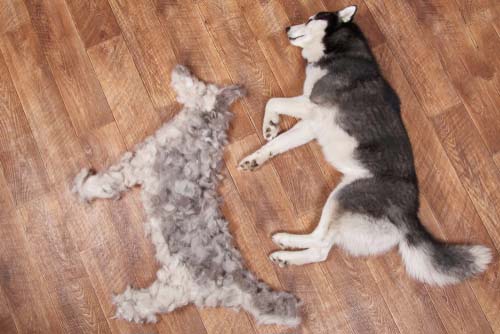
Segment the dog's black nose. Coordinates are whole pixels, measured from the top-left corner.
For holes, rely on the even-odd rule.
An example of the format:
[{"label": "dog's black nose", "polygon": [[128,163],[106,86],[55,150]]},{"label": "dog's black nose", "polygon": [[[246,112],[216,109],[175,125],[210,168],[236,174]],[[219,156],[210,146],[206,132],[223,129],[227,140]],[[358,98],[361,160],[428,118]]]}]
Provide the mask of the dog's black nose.
[{"label": "dog's black nose", "polygon": [[290,26],[289,26],[285,28],[285,30],[287,33],[290,29]]}]

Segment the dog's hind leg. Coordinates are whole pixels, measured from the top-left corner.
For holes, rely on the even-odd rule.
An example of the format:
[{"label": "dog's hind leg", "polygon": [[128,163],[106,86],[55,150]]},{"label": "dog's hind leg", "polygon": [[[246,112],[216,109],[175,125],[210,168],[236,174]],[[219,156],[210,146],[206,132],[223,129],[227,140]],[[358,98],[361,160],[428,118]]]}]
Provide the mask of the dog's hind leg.
[{"label": "dog's hind leg", "polygon": [[277,251],[272,253],[269,257],[271,260],[281,266],[284,266],[289,264],[294,265],[300,265],[318,262],[321,262],[327,259],[331,246],[329,247],[315,247],[299,251]]},{"label": "dog's hind leg", "polygon": [[117,306],[116,313],[116,317],[130,321],[139,322],[156,322],[156,314],[173,311],[175,309],[187,305],[191,301],[191,290],[193,286],[189,275],[185,267],[181,267],[177,266],[176,268],[161,268],[157,274],[157,280],[148,287],[143,289],[134,289],[129,287],[121,294],[114,296],[113,301]]},{"label": "dog's hind leg", "polygon": [[215,306],[220,305],[232,308],[242,308],[254,316],[259,324],[278,324],[296,327],[300,322],[299,307],[300,303],[298,299],[290,293],[282,291],[278,291],[274,290],[265,283],[255,278],[250,272],[245,269],[241,269],[230,273],[231,280],[222,281],[220,285],[207,294],[206,291],[211,289],[204,289],[205,299],[202,304],[196,303],[201,306]]},{"label": "dog's hind leg", "polygon": [[314,247],[327,247],[331,243],[327,236],[330,224],[334,218],[337,211],[338,205],[336,195],[341,188],[347,183],[342,181],[332,192],[329,196],[323,208],[320,220],[313,232],[306,234],[279,233],[275,233],[272,237],[273,242],[282,248],[293,248],[302,249]]}]

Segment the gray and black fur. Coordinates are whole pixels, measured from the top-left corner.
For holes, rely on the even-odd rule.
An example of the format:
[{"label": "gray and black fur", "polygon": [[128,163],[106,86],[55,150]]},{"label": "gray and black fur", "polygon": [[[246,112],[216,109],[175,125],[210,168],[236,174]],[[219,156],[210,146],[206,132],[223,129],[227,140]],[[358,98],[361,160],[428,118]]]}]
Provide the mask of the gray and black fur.
[{"label": "gray and black fur", "polygon": [[219,209],[218,183],[222,177],[220,171],[223,164],[223,149],[227,141],[227,132],[232,114],[229,109],[231,104],[244,94],[244,89],[238,86],[220,87],[197,80],[184,66],[177,66],[172,73],[172,86],[177,94],[177,100],[185,106],[177,115],[140,144],[131,152],[127,152],[118,163],[97,174],[89,173],[89,169],[83,169],[76,177],[73,189],[81,199],[87,201],[97,198],[118,198],[120,193],[135,185],[141,185],[141,197],[147,216],[146,228],[156,248],[156,257],[161,266],[157,273],[157,279],[149,287],[141,289],[128,288],[122,294],[115,296],[114,302],[117,306],[116,317],[137,322],[155,322],[157,313],[169,312],[190,303],[201,307],[218,306],[233,308],[242,308],[252,314],[258,323],[297,326],[300,321],[298,299],[289,293],[275,290],[265,283],[259,280],[245,267],[243,258],[235,247],[226,221]]},{"label": "gray and black fur", "polygon": [[[352,19],[356,10],[355,5],[336,12],[320,12],[305,23],[286,28],[290,43],[302,48],[302,55],[308,61],[303,95],[289,98],[273,98],[267,103],[264,117],[263,134],[269,142],[240,163],[240,169],[253,170],[273,156],[316,139],[319,143],[327,160],[345,176],[328,198],[318,225],[312,233],[302,235],[283,233],[273,234],[273,241],[283,248],[303,250],[278,251],[271,254],[270,259],[280,264],[304,264],[326,260],[330,248],[336,244],[354,255],[380,254],[398,245],[406,267],[411,276],[428,283],[441,285],[456,282],[484,271],[491,260],[490,250],[482,246],[454,245],[437,240],[427,231],[418,218],[419,192],[411,144],[401,117],[399,96],[383,76],[364,35]],[[287,115],[300,119],[294,127],[276,137],[279,115]]]},{"label": "gray and black fur", "polygon": [[328,72],[314,86],[310,99],[315,103],[337,105],[340,111],[336,119],[338,125],[359,142],[355,153],[357,158],[373,176],[358,180],[342,189],[338,198],[343,210],[354,212],[378,218],[387,217],[404,235],[402,242],[406,247],[418,249],[429,254],[434,268],[444,275],[461,280],[481,272],[485,269],[483,261],[478,263],[477,255],[472,247],[446,243],[438,240],[431,235],[421,223],[418,217],[419,201],[419,191],[411,144],[401,117],[399,96],[384,78],[363,34],[357,25],[352,21],[346,23],[340,22],[335,13],[320,13],[314,18],[328,20],[328,25],[324,39],[325,54],[316,64]]}]

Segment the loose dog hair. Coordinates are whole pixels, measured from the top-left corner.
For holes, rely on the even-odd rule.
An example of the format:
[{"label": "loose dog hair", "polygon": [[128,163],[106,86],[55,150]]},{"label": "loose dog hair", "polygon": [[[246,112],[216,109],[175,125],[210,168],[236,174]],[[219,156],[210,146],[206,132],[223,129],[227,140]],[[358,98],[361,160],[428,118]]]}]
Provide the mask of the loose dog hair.
[{"label": "loose dog hair", "polygon": [[227,223],[219,209],[219,198],[216,191],[217,184],[222,177],[219,172],[222,164],[223,148],[227,141],[227,131],[232,114],[228,111],[231,103],[245,93],[240,86],[218,87],[212,84],[206,84],[196,78],[183,66],[177,66],[172,73],[172,86],[177,94],[177,100],[185,106],[176,116],[135,148],[133,152],[126,152],[119,162],[96,175],[85,168],[75,178],[73,190],[84,202],[97,198],[118,198],[120,193],[136,185],[141,185],[141,197],[147,216],[146,229],[156,248],[156,258],[161,266],[157,273],[156,281],[144,289],[127,288],[123,293],[114,297],[114,302],[117,306],[116,316],[130,321],[143,322],[156,322],[156,313],[169,312],[191,302],[200,307],[221,306],[233,308],[243,308],[254,316],[258,323],[296,326],[300,323],[298,299],[291,294],[273,290],[265,283],[257,280],[245,267],[239,251],[234,247]]}]

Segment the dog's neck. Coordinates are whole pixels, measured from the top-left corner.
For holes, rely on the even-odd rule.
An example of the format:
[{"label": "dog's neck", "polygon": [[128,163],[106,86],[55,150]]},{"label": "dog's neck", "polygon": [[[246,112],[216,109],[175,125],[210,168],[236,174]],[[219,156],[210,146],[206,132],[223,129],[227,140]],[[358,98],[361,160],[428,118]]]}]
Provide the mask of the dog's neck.
[{"label": "dog's neck", "polygon": [[320,47],[316,46],[317,47],[309,47],[302,49],[302,57],[309,63],[314,63],[321,59],[325,54],[324,51],[324,47]]},{"label": "dog's neck", "polygon": [[309,63],[314,63],[320,60],[325,54],[325,47],[321,40],[310,41],[309,45],[305,46],[302,50],[302,57]]}]

